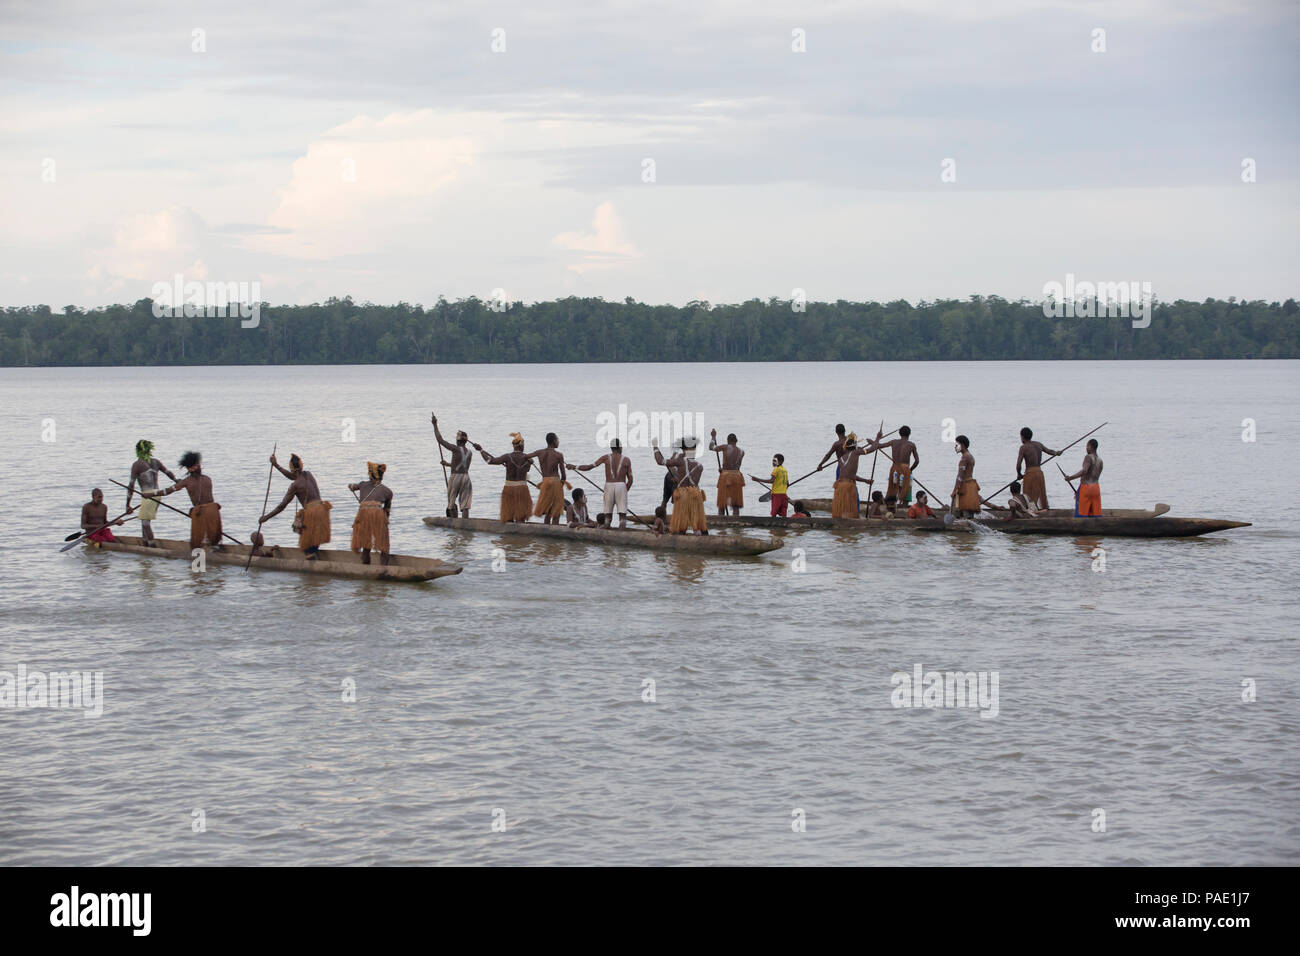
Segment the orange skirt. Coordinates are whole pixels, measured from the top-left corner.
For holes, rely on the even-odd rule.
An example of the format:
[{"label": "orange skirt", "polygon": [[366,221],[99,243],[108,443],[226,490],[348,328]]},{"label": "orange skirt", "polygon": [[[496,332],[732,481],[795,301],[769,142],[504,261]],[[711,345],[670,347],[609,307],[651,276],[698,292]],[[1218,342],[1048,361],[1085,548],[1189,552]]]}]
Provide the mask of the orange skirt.
[{"label": "orange skirt", "polygon": [[191,508],[190,513],[191,522],[190,541],[191,549],[202,547],[205,543],[216,544],[221,544],[223,531],[219,504],[213,502]]},{"label": "orange skirt", "polygon": [[564,513],[564,485],[557,476],[543,478],[541,484],[536,505],[531,514],[538,516],[545,516],[553,518],[557,518]]},{"label": "orange skirt", "polygon": [[372,550],[387,554],[390,549],[388,516],[380,502],[366,501],[361,503],[352,526],[351,550],[355,552],[366,550]]},{"label": "orange skirt", "polygon": [[301,530],[299,534],[298,547],[304,550],[330,542],[331,538],[330,518],[331,502],[318,499],[306,504],[301,513]]},{"label": "orange skirt", "polygon": [[1098,484],[1080,484],[1076,510],[1077,514],[1081,516],[1102,516],[1100,488]]},{"label": "orange skirt", "polygon": [[1041,468],[1037,466],[1026,468],[1022,483],[1022,492],[1029,501],[1039,509],[1048,509],[1047,497],[1045,487],[1045,480]]},{"label": "orange skirt", "polygon": [[717,503],[719,508],[738,507],[743,507],[744,503],[743,495],[744,479],[742,473],[737,470],[725,470],[720,473],[717,484]]},{"label": "orange skirt", "polygon": [[501,522],[518,521],[527,521],[532,514],[533,504],[528,484],[524,481],[507,481],[502,490],[500,506],[500,518]]},{"label": "orange skirt", "polygon": [[702,490],[697,487],[679,487],[673,491],[673,508],[669,529],[671,533],[691,531],[704,532],[707,528],[704,506],[704,496]]},{"label": "orange skirt", "polygon": [[958,510],[976,512],[981,509],[980,487],[976,479],[970,478],[962,483],[956,506]]},{"label": "orange skirt", "polygon": [[855,479],[837,479],[834,484],[834,495],[832,505],[832,518],[860,518],[858,498]]}]

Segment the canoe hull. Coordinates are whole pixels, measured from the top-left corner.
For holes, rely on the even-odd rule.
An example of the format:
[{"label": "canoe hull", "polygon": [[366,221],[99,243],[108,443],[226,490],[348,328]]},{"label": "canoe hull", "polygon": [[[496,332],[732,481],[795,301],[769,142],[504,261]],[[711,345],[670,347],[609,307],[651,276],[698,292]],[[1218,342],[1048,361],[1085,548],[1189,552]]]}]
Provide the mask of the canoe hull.
[{"label": "canoe hull", "polygon": [[1089,518],[1045,518],[1002,520],[994,519],[975,522],[959,521],[955,523],[956,530],[969,529],[975,524],[1001,533],[1017,534],[1161,538],[1190,537],[1250,526],[1249,522],[1238,522],[1219,519],[1167,517],[1145,518],[1118,518],[1101,516]]},{"label": "canoe hull", "polygon": [[454,530],[539,538],[551,538],[596,544],[711,555],[745,557],[757,556],[783,547],[781,540],[752,538],[739,535],[710,534],[706,536],[673,534],[655,535],[651,532],[630,528],[626,530],[583,528],[570,528],[565,525],[547,525],[540,523],[504,523],[496,520],[476,518],[449,518],[441,516],[425,516],[424,523],[429,526]]},{"label": "canoe hull", "polygon": [[[1166,514],[1170,509],[1170,505],[1158,502],[1153,509],[1135,509],[1127,508],[1103,509],[1101,517],[1134,518],[1151,518]],[[829,513],[831,509],[831,499],[802,499],[807,507],[813,512],[822,512]],[[1072,507],[1067,509],[1049,509],[1041,514],[1045,517],[1075,517]],[[947,510],[946,506],[936,507],[932,504],[932,509],[939,513]],[[865,502],[860,509],[860,513],[865,514],[868,508]]]},{"label": "canoe hull", "polygon": [[[462,568],[437,559],[391,554],[389,566],[380,566],[377,555],[372,555],[372,564],[362,564],[360,556],[349,551],[321,550],[317,560],[308,560],[304,552],[296,548],[277,548],[277,557],[253,557],[250,569],[286,571],[349,578],[396,581],[424,581],[461,573]],[[156,539],[160,547],[145,547],[141,538],[121,536],[114,542],[101,542],[87,546],[102,550],[134,554],[149,557],[191,561],[191,551],[188,541]],[[242,566],[248,563],[248,546],[229,545],[221,550],[205,549],[207,563]]]}]

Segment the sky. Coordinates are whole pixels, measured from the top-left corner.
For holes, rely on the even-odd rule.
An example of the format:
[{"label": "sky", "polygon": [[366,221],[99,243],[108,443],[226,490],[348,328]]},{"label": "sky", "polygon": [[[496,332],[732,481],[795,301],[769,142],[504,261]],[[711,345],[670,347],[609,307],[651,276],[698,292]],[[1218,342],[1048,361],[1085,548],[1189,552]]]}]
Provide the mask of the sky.
[{"label": "sky", "polygon": [[386,304],[496,295],[527,302],[574,295],[678,304],[803,295],[812,301],[964,298],[973,294],[1038,299],[1049,281],[1149,281],[1157,299],[1286,299],[1299,293],[1300,145],[1297,140],[1300,5],[1294,2],[981,0],[594,2],[274,2],[5,2],[0,18],[0,305],[92,306],[135,301],[180,273],[186,281],[256,282],[270,304],[318,303],[332,296]]}]

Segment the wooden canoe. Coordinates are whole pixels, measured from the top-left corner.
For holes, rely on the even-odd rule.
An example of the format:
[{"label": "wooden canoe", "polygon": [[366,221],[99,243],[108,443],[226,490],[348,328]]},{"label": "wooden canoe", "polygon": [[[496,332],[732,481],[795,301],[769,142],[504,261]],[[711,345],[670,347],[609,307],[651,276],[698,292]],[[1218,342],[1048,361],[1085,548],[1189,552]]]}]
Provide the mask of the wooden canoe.
[{"label": "wooden canoe", "polygon": [[450,518],[442,516],[426,516],[423,520],[427,526],[457,530],[515,536],[540,537],[584,542],[590,544],[635,547],[687,553],[729,556],[756,556],[783,547],[780,539],[761,539],[731,534],[668,534],[658,535],[632,527],[625,529],[570,528],[566,525],[547,525],[540,522],[508,523],[482,518]]},{"label": "wooden canoe", "polygon": [[[308,560],[301,549],[277,547],[275,557],[253,557],[250,568],[367,579],[398,581],[423,581],[460,573],[463,568],[437,559],[393,554],[387,567],[380,565],[378,555],[372,555],[372,564],[362,564],[360,555],[347,551],[320,549],[318,559]],[[119,536],[115,542],[91,543],[88,547],[152,557],[192,560],[188,540],[155,539],[160,547],[145,547],[140,537]],[[206,561],[210,563],[243,566],[248,562],[248,546],[228,545],[221,550],[206,549]]]},{"label": "wooden canoe", "polygon": [[[1153,509],[1128,509],[1124,508],[1102,509],[1102,517],[1141,518],[1153,518],[1167,513],[1170,509],[1170,505],[1158,502]],[[831,512],[832,499],[791,499],[802,500],[811,512]],[[1075,517],[1073,508],[1049,509],[1041,513],[1045,517]],[[931,503],[931,508],[937,513],[947,512],[947,506],[936,507]],[[869,503],[864,500],[859,512],[865,515]]]},{"label": "wooden canoe", "polygon": [[1217,519],[1173,517],[1137,518],[1110,517],[1104,515],[1097,517],[1049,517],[1025,519],[959,519],[948,529],[940,520],[936,529],[929,522],[919,530],[944,530],[969,531],[983,528],[1007,534],[1069,535],[1084,537],[1107,536],[1156,538],[1197,536],[1235,528],[1248,527],[1250,523]]}]

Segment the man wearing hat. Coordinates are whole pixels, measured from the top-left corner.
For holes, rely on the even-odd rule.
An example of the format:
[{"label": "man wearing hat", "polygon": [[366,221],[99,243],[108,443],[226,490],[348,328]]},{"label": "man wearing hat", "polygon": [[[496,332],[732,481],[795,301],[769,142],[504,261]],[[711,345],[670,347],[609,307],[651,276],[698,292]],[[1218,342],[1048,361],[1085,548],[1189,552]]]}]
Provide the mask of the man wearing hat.
[{"label": "man wearing hat", "polygon": [[480,452],[487,463],[501,465],[506,468],[506,478],[502,490],[499,517],[500,521],[510,523],[528,521],[533,512],[533,503],[528,483],[528,473],[532,465],[532,460],[524,451],[524,439],[520,432],[511,432],[512,451],[502,456],[492,456],[475,442],[473,447]]},{"label": "man wearing hat", "polygon": [[704,505],[704,491],[698,486],[703,473],[703,465],[696,461],[697,440],[692,437],[685,437],[679,441],[679,449],[671,458],[665,459],[658,447],[657,439],[652,442],[656,462],[674,472],[676,479],[676,487],[673,493],[673,510],[669,527],[670,533],[685,533],[692,530],[700,534],[708,534]]},{"label": "man wearing hat", "polygon": [[619,528],[626,528],[627,495],[633,483],[632,465],[630,461],[623,453],[623,447],[617,437],[611,441],[609,453],[600,457],[592,464],[575,466],[580,471],[588,471],[603,463],[605,472],[603,511],[606,517],[606,525],[612,527],[612,514],[617,511],[620,519]]},{"label": "man wearing hat", "polygon": [[367,462],[368,480],[347,486],[360,498],[358,511],[352,527],[351,551],[362,553],[362,564],[369,564],[372,549],[380,552],[380,564],[386,566],[389,562],[389,517],[394,492],[381,481],[387,469],[384,463]]},{"label": "man wearing hat", "polygon": [[858,447],[855,433],[849,432],[843,440],[842,449],[837,456],[838,468],[834,488],[834,495],[832,505],[832,518],[848,519],[860,517],[860,504],[856,485],[860,481],[871,485],[871,479],[859,479],[856,474],[861,456],[875,450],[871,447]]},{"label": "man wearing hat", "polygon": [[132,499],[137,483],[143,499],[138,511],[138,516],[141,524],[143,545],[152,547],[156,546],[152,528],[152,521],[156,518],[159,505],[153,496],[145,496],[144,492],[157,492],[159,485],[159,473],[166,474],[174,483],[177,479],[176,475],[154,456],[154,446],[152,442],[142,439],[136,443],[135,450],[136,458],[131,468],[126,501],[126,510],[131,510]]}]

